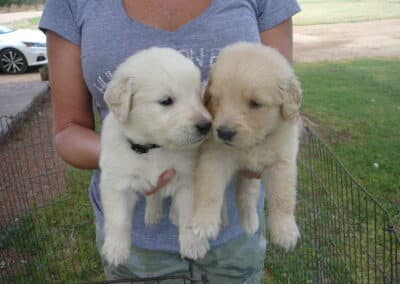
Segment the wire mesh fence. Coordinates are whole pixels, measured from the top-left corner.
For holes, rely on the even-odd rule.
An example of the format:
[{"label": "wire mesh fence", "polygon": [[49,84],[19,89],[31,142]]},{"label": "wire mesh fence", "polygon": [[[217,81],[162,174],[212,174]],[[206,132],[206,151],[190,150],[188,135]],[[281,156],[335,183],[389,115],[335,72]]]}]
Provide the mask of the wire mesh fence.
[{"label": "wire mesh fence", "polygon": [[400,240],[387,212],[352,176],[349,172],[325,144],[306,126],[302,141],[300,158],[298,162],[299,175],[297,216],[302,232],[301,242],[295,252],[283,256],[281,251],[272,249],[266,260],[269,271],[282,283],[399,283],[400,261],[399,248]]},{"label": "wire mesh fence", "polygon": [[[91,172],[73,169],[59,159],[52,142],[52,118],[49,99],[45,97],[42,102],[37,104],[27,117],[0,117],[1,138],[0,143],[0,283],[72,283],[83,282],[102,283],[137,282],[145,279],[121,279],[117,281],[105,281],[101,262],[95,240],[94,217],[87,190],[90,182]],[[306,126],[302,138],[298,163],[299,175],[297,217],[302,234],[301,240],[295,251],[287,253],[271,245],[265,260],[266,283],[400,283],[400,240],[388,213],[379,204],[351,175],[320,138]],[[146,279],[152,283],[159,283],[165,280],[178,280],[184,283],[207,283],[207,275],[194,277],[189,268],[188,273]]]}]

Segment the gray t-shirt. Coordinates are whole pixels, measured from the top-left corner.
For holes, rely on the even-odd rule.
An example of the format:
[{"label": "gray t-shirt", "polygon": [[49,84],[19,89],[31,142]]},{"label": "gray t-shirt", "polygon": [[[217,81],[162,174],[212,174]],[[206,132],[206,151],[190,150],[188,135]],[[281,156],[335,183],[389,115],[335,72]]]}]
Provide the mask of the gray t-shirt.
[{"label": "gray t-shirt", "polygon": [[[86,84],[92,96],[96,108],[103,120],[108,111],[103,99],[104,91],[116,67],[126,58],[138,51],[152,46],[169,47],[177,49],[190,59],[201,69],[202,79],[206,80],[210,65],[214,62],[221,48],[238,41],[260,42],[260,32],[270,29],[301,10],[296,0],[213,0],[211,5],[199,16],[172,32],[154,28],[139,22],[129,17],[126,12],[122,0],[48,0],[39,26],[43,30],[50,30],[81,47],[82,67]],[[133,228],[133,243],[137,246],[149,249],[169,251],[179,251],[177,228],[169,222],[168,217],[170,199],[165,200],[164,215],[160,225],[144,226],[144,198],[141,198],[136,207]],[[219,246],[236,238],[243,233],[239,224],[233,186],[227,189],[229,225],[222,230],[217,240],[211,242],[212,247]],[[95,170],[90,187],[90,196],[96,216],[96,221],[99,226],[103,226],[103,216],[98,185],[100,172]],[[260,214],[263,210],[263,193],[259,201]]]}]

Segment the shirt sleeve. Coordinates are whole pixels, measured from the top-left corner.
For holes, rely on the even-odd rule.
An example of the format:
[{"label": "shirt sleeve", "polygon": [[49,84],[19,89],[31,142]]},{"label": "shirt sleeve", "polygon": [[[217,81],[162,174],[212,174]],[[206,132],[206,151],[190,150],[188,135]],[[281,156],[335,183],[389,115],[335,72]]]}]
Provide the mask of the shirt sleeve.
[{"label": "shirt sleeve", "polygon": [[39,27],[44,33],[48,30],[56,33],[62,37],[75,44],[80,46],[81,40],[81,30],[77,22],[77,10],[75,0],[47,0],[45,8],[42,15]]},{"label": "shirt sleeve", "polygon": [[261,32],[272,28],[301,11],[301,8],[296,0],[258,0],[258,9],[257,18],[259,30]]}]

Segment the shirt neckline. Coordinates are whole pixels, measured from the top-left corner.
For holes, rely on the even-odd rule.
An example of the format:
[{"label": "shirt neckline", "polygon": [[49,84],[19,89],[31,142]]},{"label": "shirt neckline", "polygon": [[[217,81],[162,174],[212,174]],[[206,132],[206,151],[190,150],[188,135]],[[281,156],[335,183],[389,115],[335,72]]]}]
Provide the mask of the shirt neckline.
[{"label": "shirt neckline", "polygon": [[201,14],[180,26],[175,30],[171,31],[156,27],[143,23],[128,15],[125,9],[124,5],[123,0],[119,0],[114,2],[117,3],[117,9],[119,14],[125,21],[148,30],[157,32],[163,34],[177,34],[189,28],[197,23],[201,21],[205,21],[213,12],[216,5],[216,0],[212,0],[210,4]]}]

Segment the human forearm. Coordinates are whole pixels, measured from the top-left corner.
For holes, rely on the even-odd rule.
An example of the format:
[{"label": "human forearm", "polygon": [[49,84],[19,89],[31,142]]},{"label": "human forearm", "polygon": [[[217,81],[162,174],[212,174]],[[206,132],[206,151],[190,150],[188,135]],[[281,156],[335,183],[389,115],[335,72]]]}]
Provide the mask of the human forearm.
[{"label": "human forearm", "polygon": [[75,167],[83,169],[97,169],[99,166],[100,142],[100,136],[94,131],[76,124],[72,124],[57,133],[56,134],[54,140],[57,151],[62,158],[64,160],[69,164]]},{"label": "human forearm", "polygon": [[272,28],[272,29],[261,32],[260,36],[263,43],[278,50],[282,55],[284,55],[291,64],[293,60],[293,38],[292,23],[292,19],[290,18],[280,24]]},{"label": "human forearm", "polygon": [[54,117],[55,131],[54,141],[58,153],[66,162],[78,168],[87,169],[94,169],[99,168],[100,139],[98,134],[94,130],[94,121],[92,101],[92,97],[89,92],[84,79],[82,67],[80,47],[72,43],[55,33],[48,31],[47,34],[49,65],[51,84],[52,101]]}]

